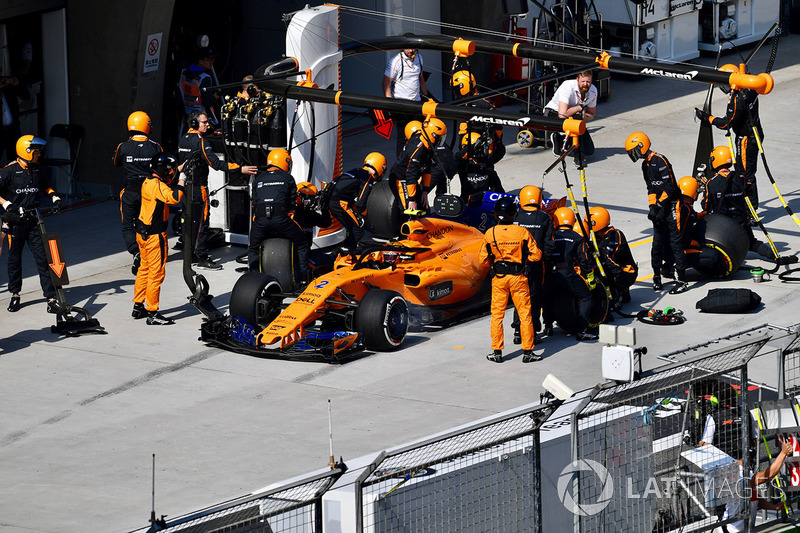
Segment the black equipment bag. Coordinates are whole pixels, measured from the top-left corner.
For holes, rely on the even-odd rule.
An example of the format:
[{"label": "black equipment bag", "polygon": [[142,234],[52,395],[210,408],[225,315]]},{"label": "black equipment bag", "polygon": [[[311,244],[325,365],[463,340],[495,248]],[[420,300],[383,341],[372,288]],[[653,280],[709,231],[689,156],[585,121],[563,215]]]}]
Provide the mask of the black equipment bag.
[{"label": "black equipment bag", "polygon": [[740,288],[721,288],[717,289],[711,289],[705,297],[696,303],[696,308],[702,312],[713,313],[742,313],[750,311],[758,307],[761,302],[761,297],[750,289]]}]

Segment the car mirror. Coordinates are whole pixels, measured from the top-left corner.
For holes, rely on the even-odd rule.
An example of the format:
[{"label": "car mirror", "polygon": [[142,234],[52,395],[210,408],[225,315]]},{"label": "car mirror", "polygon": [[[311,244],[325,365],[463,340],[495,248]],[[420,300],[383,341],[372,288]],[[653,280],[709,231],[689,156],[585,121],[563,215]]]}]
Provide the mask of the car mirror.
[{"label": "car mirror", "polygon": [[455,218],[460,216],[464,210],[464,202],[462,198],[451,194],[444,194],[436,197],[434,201],[434,209],[437,215],[444,217]]}]

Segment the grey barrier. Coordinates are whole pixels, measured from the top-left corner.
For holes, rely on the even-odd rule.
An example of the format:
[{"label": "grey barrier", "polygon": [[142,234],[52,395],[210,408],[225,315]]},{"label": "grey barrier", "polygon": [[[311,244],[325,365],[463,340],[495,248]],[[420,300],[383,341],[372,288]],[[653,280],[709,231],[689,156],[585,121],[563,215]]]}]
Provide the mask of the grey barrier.
[{"label": "grey barrier", "polygon": [[496,531],[520,531],[541,532],[541,474],[539,448],[539,429],[556,409],[556,404],[544,404],[509,414],[383,454],[368,469],[360,482],[361,531],[377,533],[439,531],[477,532]]},{"label": "grey barrier", "polygon": [[343,472],[337,467],[328,472],[309,476],[262,493],[249,495],[226,502],[168,521],[151,519],[153,523],[147,532],[216,533],[232,532],[241,533],[309,533],[322,531],[322,520],[321,497]]}]

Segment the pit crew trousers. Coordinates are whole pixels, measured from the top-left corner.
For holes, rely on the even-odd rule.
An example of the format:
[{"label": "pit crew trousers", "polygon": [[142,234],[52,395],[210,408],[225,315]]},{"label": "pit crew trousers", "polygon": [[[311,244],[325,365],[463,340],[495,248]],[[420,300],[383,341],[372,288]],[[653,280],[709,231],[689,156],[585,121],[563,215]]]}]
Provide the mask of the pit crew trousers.
[{"label": "pit crew trousers", "polygon": [[510,296],[519,314],[520,322],[520,332],[522,340],[522,348],[526,351],[534,349],[534,332],[531,311],[530,290],[527,276],[517,275],[493,276],[492,281],[491,318],[491,350],[502,350],[504,346],[503,320]]},{"label": "pit crew trousers", "polygon": [[336,202],[331,202],[329,208],[331,215],[342,224],[346,231],[346,236],[341,246],[352,251],[361,240],[364,234],[364,229],[359,223],[353,204],[343,200]]},{"label": "pit crew trousers", "polygon": [[[297,253],[297,268],[301,280],[308,281],[308,255],[310,248],[310,244],[300,226],[286,214],[278,214],[269,219],[261,216],[256,216],[252,221],[249,235],[248,256],[248,265],[251,272],[261,272],[261,243],[268,238],[282,238],[291,240]],[[284,290],[292,290],[291,287]]]},{"label": "pit crew trousers", "polygon": [[653,222],[653,240],[651,250],[651,265],[656,276],[660,276],[661,267],[665,260],[665,256],[674,260],[667,259],[666,264],[673,264],[678,275],[678,279],[683,280],[683,275],[687,267],[683,245],[683,236],[677,225],[675,217],[671,216],[672,212],[676,210],[676,202],[668,201],[670,215],[660,220]]},{"label": "pit crew trousers", "polygon": [[137,184],[127,184],[120,194],[120,209],[122,233],[126,246],[127,251],[134,256],[139,250],[135,228],[135,222],[138,217],[141,207],[141,181]]},{"label": "pit crew trousers", "polygon": [[160,302],[160,290],[165,277],[165,268],[168,254],[167,245],[167,233],[163,232],[145,237],[140,234],[136,235],[141,261],[135,280],[133,303],[145,303],[146,311],[158,311]]},{"label": "pit crew trousers", "polygon": [[[540,319],[544,303],[545,265],[543,261],[530,265],[530,275],[528,279],[530,291],[531,310],[532,324],[535,332],[539,332],[542,328]],[[515,307],[513,320],[511,325],[516,331],[520,326],[520,318],[519,313]]]},{"label": "pit crew trousers", "polygon": [[210,254],[206,243],[206,239],[209,228],[209,195],[207,186],[195,186],[195,196],[192,207],[192,233],[195,237],[195,244],[194,255],[201,260],[205,258]]},{"label": "pit crew trousers", "polygon": [[8,292],[12,294],[19,294],[22,288],[22,254],[25,243],[27,242],[36,262],[40,283],[44,297],[48,299],[56,298],[56,291],[51,279],[43,242],[37,219],[33,216],[25,215],[10,228],[8,235],[9,244],[8,263]]}]

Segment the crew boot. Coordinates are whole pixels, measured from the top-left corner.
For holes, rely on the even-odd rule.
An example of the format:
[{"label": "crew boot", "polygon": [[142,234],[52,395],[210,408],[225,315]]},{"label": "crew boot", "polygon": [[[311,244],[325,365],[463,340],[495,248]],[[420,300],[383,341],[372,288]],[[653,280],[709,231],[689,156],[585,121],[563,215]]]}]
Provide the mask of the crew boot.
[{"label": "crew boot", "polygon": [[657,275],[653,277],[653,290],[657,291],[661,291],[663,288],[661,276]]},{"label": "crew boot", "polygon": [[524,363],[537,362],[542,360],[542,356],[536,353],[532,350],[526,350],[523,354],[523,358],[522,362]]},{"label": "crew boot", "polygon": [[503,358],[502,351],[500,350],[494,350],[494,351],[486,356],[487,360],[498,363],[502,363],[503,362]]}]

